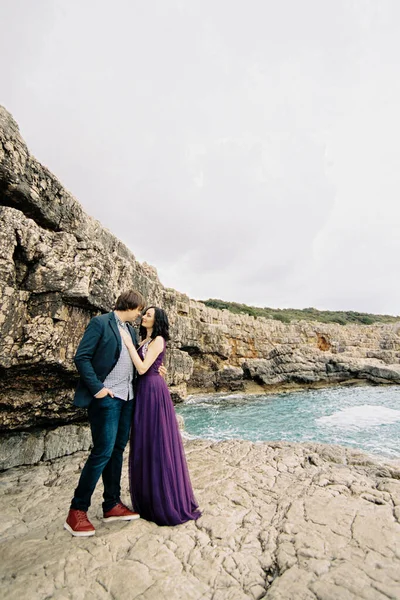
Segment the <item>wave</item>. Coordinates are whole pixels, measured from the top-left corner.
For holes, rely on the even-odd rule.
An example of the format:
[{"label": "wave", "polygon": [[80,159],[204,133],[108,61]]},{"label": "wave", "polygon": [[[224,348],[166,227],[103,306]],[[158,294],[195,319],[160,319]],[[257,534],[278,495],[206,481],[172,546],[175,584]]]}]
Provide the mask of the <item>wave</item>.
[{"label": "wave", "polygon": [[243,403],[249,403],[249,398],[240,393],[232,394],[221,393],[217,394],[215,393],[213,394],[197,394],[189,395],[180,406],[186,406],[190,405],[201,406],[210,406],[228,403],[232,402]]},{"label": "wave", "polygon": [[316,424],[320,425],[345,429],[366,429],[382,425],[386,425],[395,423],[400,420],[400,410],[397,410],[377,405],[360,405],[341,410],[330,415],[321,417],[315,420]]}]

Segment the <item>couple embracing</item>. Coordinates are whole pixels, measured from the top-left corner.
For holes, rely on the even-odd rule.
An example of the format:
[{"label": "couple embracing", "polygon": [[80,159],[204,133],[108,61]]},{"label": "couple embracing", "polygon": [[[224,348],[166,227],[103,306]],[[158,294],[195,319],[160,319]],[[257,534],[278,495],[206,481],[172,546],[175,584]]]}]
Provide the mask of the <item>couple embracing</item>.
[{"label": "couple embracing", "polygon": [[[74,536],[82,537],[95,535],[95,528],[87,517],[92,495],[101,475],[104,484],[103,505],[103,521],[128,521],[142,517],[161,525],[176,525],[201,516],[193,493],[174,409],[167,385],[162,376],[166,373],[163,363],[166,344],[169,338],[167,314],[161,309],[153,306],[144,311],[140,325],[141,344],[137,339],[135,330],[131,325],[143,312],[144,300],[140,293],[130,289],[118,297],[114,311],[93,318],[87,327],[75,355],[75,361],[80,377],[74,400],[76,406],[87,407],[93,442],[93,447],[81,474],[64,527]],[[121,502],[121,478],[124,450],[130,435],[129,474],[132,511]]]}]

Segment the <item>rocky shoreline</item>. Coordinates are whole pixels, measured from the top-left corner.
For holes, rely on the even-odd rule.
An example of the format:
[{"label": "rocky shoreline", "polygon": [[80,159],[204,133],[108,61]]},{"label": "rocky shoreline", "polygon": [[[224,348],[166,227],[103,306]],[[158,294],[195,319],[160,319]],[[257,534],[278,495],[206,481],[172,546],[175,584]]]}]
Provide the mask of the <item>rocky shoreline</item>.
[{"label": "rocky shoreline", "polygon": [[[0,518],[0,579],[3,596],[9,599],[42,600],[46,598],[80,600],[98,599],[139,600],[201,600],[339,600],[400,600],[400,468],[392,463],[372,459],[363,453],[341,447],[316,444],[260,443],[237,441],[214,443],[203,440],[185,443],[193,485],[204,515],[199,520],[176,527],[160,527],[145,521],[108,524],[101,523],[101,489],[95,491],[90,516],[97,530],[95,538],[73,538],[62,528],[72,491],[86,455],[82,452],[29,467],[11,469],[0,474],[0,487],[3,508]],[[123,497],[129,500],[126,465],[123,480]]]},{"label": "rocky shoreline", "polygon": [[[86,415],[82,410],[82,422],[77,422],[52,426],[44,428],[36,428],[19,431],[12,430],[2,434],[0,438],[0,471],[19,466],[31,465],[73,454],[82,450],[88,450],[91,446],[91,439],[90,428],[86,421]],[[291,383],[287,384],[271,385],[267,387],[251,382],[247,382],[244,392],[238,392],[251,398],[252,395],[285,393],[307,389],[311,390],[329,387],[326,382],[317,382],[309,385]],[[331,383],[330,387],[351,387],[356,386],[360,387],[372,385],[370,381],[355,379],[337,383]],[[196,397],[200,393],[197,388],[192,390],[188,388],[188,398]],[[181,431],[184,431],[184,422],[183,417],[177,415]],[[209,392],[202,392],[201,397],[214,395]]]},{"label": "rocky shoreline", "polygon": [[[301,321],[289,324],[213,309],[161,284],[154,267],[137,262],[131,251],[98,222],[85,214],[80,204],[62,185],[54,175],[31,155],[12,116],[0,106],[0,430],[10,443],[21,444],[26,432],[43,431],[42,438],[48,437],[48,431],[61,426],[81,423],[86,416],[71,403],[77,379],[73,356],[84,329],[92,316],[110,310],[116,295],[124,288],[133,287],[141,290],[147,299],[166,308],[171,322],[171,336],[167,356],[168,382],[174,399],[179,402],[192,392],[236,391],[246,393],[254,389],[268,391],[299,386],[329,385],[358,380],[373,383],[400,383],[400,323],[379,323],[372,325],[340,325]],[[87,442],[82,437],[82,449]]]},{"label": "rocky shoreline", "polygon": [[[84,412],[73,408],[71,401],[77,378],[72,356],[85,327],[92,316],[111,309],[115,296],[125,287],[139,288],[149,300],[164,307],[169,314],[172,336],[167,357],[168,381],[174,399],[179,402],[190,393],[240,392],[246,394],[359,383],[382,384],[400,383],[400,323],[344,326],[301,321],[288,324],[210,308],[160,284],[155,268],[137,261],[131,251],[89,215],[53,175],[30,154],[11,115],[0,106],[0,471],[0,488],[3,509],[0,518],[0,578],[3,596],[12,599],[157,599],[220,600],[265,599],[274,600],[400,599],[400,466],[343,447],[308,444],[192,441],[185,444],[194,486],[204,513],[199,521],[174,528],[161,528],[151,523],[101,525],[100,490],[96,490],[91,514],[98,530],[94,539],[72,539],[62,528],[72,492],[91,440]],[[124,495],[128,498],[128,481],[124,469]]]}]

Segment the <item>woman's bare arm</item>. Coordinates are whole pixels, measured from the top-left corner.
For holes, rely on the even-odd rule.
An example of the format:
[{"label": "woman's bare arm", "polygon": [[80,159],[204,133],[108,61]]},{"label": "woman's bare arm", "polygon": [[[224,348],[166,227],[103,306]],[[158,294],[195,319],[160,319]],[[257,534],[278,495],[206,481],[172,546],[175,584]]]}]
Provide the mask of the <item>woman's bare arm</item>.
[{"label": "woman's bare arm", "polygon": [[143,361],[140,357],[133,343],[130,335],[120,328],[121,337],[127,348],[133,363],[140,375],[145,374],[155,361],[164,348],[164,340],[162,336],[158,336],[150,343],[145,357]]}]

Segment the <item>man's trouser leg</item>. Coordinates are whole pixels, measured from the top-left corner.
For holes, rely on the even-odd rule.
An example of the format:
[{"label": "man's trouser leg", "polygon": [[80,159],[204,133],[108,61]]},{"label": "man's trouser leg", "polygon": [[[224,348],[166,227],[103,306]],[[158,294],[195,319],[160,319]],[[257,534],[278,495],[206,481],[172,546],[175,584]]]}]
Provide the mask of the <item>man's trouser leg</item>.
[{"label": "man's trouser leg", "polygon": [[103,513],[110,510],[121,501],[120,497],[121,491],[121,477],[123,461],[123,453],[129,438],[130,430],[132,421],[133,407],[133,400],[128,401],[124,401],[117,398],[113,399],[122,403],[118,428],[113,451],[111,457],[102,473],[104,487],[103,502]]},{"label": "man's trouser leg", "polygon": [[82,471],[71,505],[72,509],[87,511],[91,502],[91,498],[97,483],[112,455],[117,437],[122,406],[123,401],[107,396],[105,398],[99,399],[94,398],[88,408],[88,416],[91,429],[93,444],[92,450]]}]

